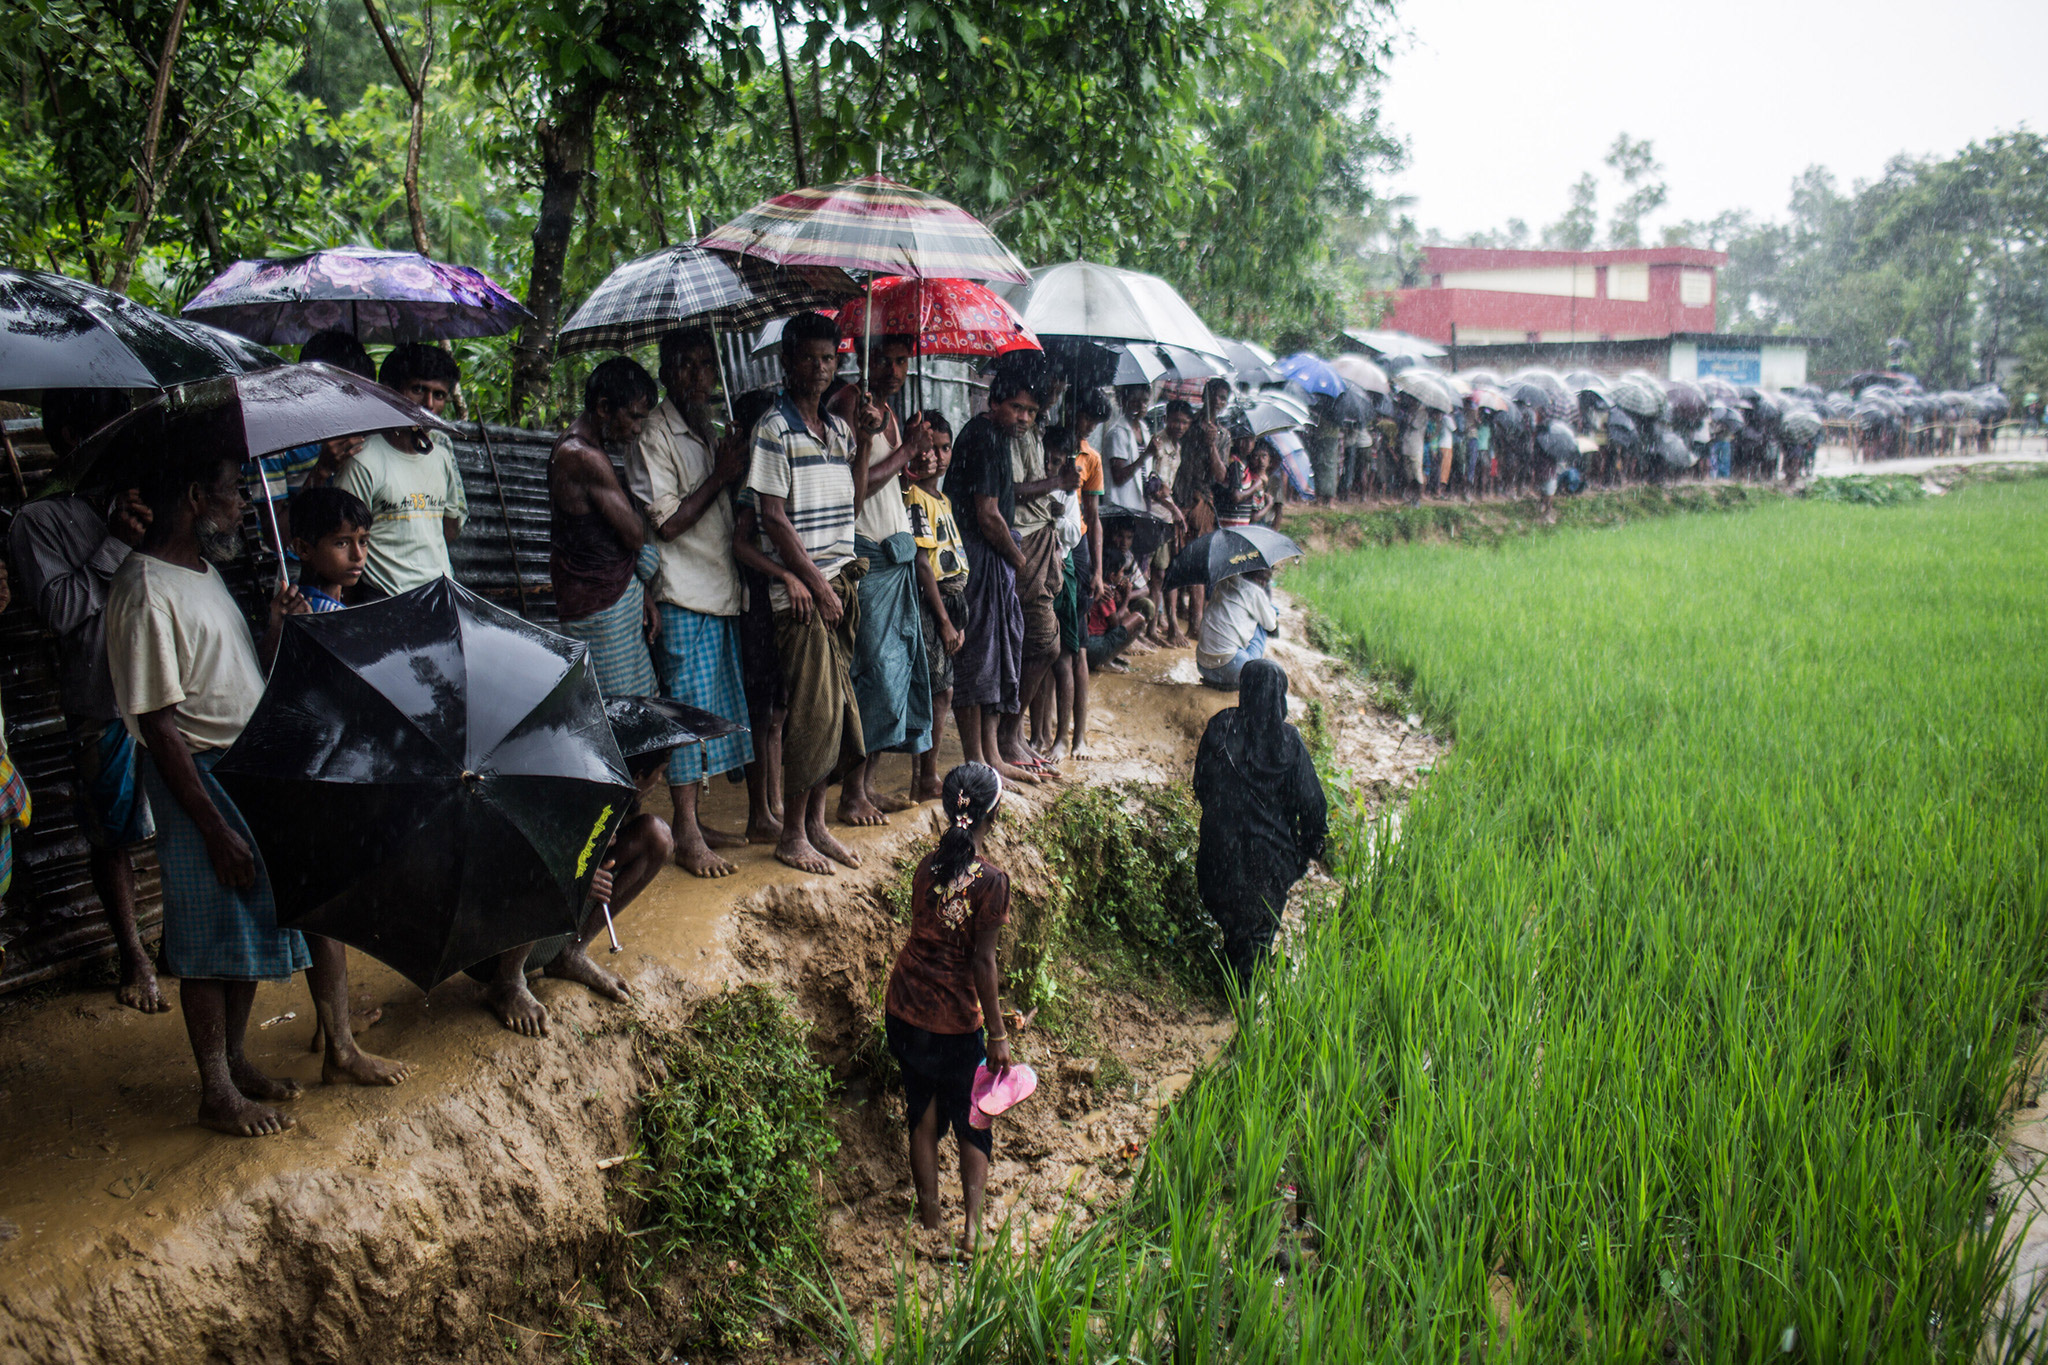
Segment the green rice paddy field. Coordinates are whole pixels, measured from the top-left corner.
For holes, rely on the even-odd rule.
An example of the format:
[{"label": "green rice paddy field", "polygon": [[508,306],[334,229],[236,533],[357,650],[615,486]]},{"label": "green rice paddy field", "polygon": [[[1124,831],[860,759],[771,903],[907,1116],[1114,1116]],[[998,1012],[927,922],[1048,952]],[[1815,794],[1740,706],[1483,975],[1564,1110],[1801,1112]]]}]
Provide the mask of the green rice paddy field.
[{"label": "green rice paddy field", "polygon": [[894,1321],[861,1332],[877,1355],[930,1361],[1893,1360],[2032,1358],[2024,1332],[2003,1330],[2012,1232],[1994,1197],[2000,1122],[2041,1025],[2033,1001],[2048,977],[2043,830],[2048,793],[2048,481],[1980,484],[1890,508],[1805,501],[1508,541],[1492,549],[1420,544],[1318,556],[1285,582],[1456,743],[1398,830],[1352,828],[1338,869],[1346,894],[1273,981],[1226,1063],[1196,1082],[1157,1131],[1129,1210],[1031,1257],[985,1256],[934,1299],[901,1294]]}]

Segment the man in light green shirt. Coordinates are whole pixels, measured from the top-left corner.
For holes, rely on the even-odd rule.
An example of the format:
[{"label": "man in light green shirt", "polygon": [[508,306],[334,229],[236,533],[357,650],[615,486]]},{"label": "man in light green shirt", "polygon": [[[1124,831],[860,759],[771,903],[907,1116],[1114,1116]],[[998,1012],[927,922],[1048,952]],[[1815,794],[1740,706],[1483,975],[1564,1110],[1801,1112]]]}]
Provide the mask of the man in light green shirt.
[{"label": "man in light green shirt", "polygon": [[[451,573],[448,546],[456,540],[467,517],[466,495],[450,440],[435,432],[426,451],[417,450],[419,432],[410,430],[375,434],[335,478],[334,485],[359,497],[371,510],[373,521],[364,580],[383,593],[394,595]],[[411,344],[396,347],[385,360],[379,380],[439,416],[451,396],[459,375],[453,358],[439,347]]]}]

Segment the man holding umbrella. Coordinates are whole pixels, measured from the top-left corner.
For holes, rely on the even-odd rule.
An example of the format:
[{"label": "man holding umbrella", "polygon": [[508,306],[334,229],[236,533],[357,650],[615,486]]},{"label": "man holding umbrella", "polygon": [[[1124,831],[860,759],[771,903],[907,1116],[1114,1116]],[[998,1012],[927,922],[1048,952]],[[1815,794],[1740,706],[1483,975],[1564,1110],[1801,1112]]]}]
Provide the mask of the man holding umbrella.
[{"label": "man holding umbrella", "polygon": [[[448,548],[458,537],[468,515],[465,489],[446,434],[402,430],[371,435],[334,478],[334,485],[360,498],[374,516],[364,580],[376,594],[395,595],[452,572]],[[439,347],[415,343],[395,347],[383,362],[380,381],[438,416],[451,396],[460,374],[452,357]]]},{"label": "man holding umbrella", "polygon": [[[240,487],[240,456],[204,443],[169,452],[151,468],[141,492],[152,513],[148,529],[113,577],[106,610],[107,653],[115,694],[130,732],[148,751],[143,770],[157,820],[166,967],[181,980],[181,1005],[202,1083],[199,1123],[230,1135],[259,1136],[283,1132],[295,1123],[269,1105],[298,1095],[297,1083],[263,1075],[244,1056],[243,1039],[257,981],[281,979],[306,968],[326,1043],[324,1080],[397,1085],[410,1068],[360,1051],[351,1031],[345,951],[340,943],[280,929],[265,868],[252,850],[248,827],[210,770],[243,730],[264,689],[262,669],[244,618],[215,567],[239,553],[239,526],[249,504]],[[282,581],[270,605],[263,653],[273,657],[286,613],[307,610],[296,589]]]}]

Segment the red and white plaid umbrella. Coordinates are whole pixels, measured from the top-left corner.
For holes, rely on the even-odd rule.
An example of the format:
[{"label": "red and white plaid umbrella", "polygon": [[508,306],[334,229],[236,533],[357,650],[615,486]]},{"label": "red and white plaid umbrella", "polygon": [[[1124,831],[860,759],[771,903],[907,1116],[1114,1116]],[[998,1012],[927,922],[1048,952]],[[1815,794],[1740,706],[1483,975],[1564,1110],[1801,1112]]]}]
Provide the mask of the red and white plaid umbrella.
[{"label": "red and white plaid umbrella", "polygon": [[766,200],[700,239],[698,246],[764,259],[784,267],[819,266],[925,278],[955,278],[1024,282],[1030,273],[981,221],[957,206],[877,173],[848,182],[800,189]]},{"label": "red and white plaid umbrella", "polygon": [[[1038,338],[1000,296],[980,284],[954,278],[920,279],[892,276],[874,280],[872,335],[915,335],[917,355],[986,357],[1017,350],[1043,350]],[[838,316],[843,350],[851,350],[853,340],[869,333],[868,299],[855,297],[843,306]]]}]

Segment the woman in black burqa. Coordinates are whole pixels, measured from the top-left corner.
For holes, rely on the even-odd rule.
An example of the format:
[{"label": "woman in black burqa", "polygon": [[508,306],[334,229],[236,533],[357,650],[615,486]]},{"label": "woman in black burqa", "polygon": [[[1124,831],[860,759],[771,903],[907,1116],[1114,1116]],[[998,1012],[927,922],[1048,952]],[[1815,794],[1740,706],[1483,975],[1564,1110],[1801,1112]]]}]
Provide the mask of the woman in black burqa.
[{"label": "woman in black burqa", "polygon": [[1286,721],[1287,674],[1269,659],[1247,662],[1240,677],[1238,706],[1217,713],[1208,724],[1195,761],[1192,786],[1202,809],[1196,876],[1205,908],[1223,931],[1226,958],[1242,986],[1249,982],[1257,958],[1271,946],[1289,890],[1324,849],[1327,814],[1324,794],[1312,760],[1296,728]]}]

